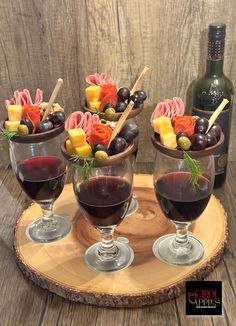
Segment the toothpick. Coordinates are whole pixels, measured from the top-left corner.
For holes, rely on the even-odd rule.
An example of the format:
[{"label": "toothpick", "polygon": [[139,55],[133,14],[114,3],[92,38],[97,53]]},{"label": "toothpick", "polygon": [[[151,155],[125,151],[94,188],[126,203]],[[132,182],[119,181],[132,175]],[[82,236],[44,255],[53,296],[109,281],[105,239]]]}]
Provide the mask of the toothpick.
[{"label": "toothpick", "polygon": [[217,118],[224,108],[229,102],[228,100],[224,98],[219,106],[214,112],[210,118],[209,121],[208,127],[206,133],[208,133],[208,132],[214,123]]},{"label": "toothpick", "polygon": [[57,82],[52,93],[47,106],[44,113],[42,121],[45,120],[49,113],[52,106],[56,99],[56,98],[58,95],[61,89],[63,84],[63,81],[60,77],[57,81]]}]

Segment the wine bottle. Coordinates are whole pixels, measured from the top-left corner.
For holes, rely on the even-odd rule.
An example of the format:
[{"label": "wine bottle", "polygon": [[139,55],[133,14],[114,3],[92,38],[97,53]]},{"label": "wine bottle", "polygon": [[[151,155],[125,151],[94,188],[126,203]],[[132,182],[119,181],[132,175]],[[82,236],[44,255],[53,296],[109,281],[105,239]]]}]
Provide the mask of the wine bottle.
[{"label": "wine bottle", "polygon": [[192,115],[209,118],[217,108],[224,98],[228,99],[229,102],[215,122],[219,123],[224,133],[225,139],[224,144],[220,150],[216,152],[214,156],[215,160],[215,188],[223,185],[225,181],[226,175],[228,151],[230,135],[231,118],[232,114],[233,98],[234,91],[232,83],[225,75],[223,71],[225,38],[226,32],[226,24],[210,24],[208,31],[208,55],[206,72],[196,83],[193,90],[193,102]]}]

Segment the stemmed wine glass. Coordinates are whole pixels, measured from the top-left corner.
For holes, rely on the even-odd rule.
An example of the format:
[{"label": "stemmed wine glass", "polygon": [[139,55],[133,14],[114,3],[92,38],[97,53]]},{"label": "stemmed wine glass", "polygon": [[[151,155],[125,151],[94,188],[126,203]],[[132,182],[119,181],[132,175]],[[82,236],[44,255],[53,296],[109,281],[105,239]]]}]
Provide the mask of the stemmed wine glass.
[{"label": "stemmed wine glass", "polygon": [[74,193],[82,213],[96,229],[100,231],[102,240],[88,248],[85,254],[86,263],[96,270],[103,272],[108,272],[117,271],[127,267],[132,263],[134,255],[132,249],[126,244],[119,241],[114,241],[112,236],[117,225],[121,223],[125,216],[131,200],[132,194],[132,185],[133,181],[132,164],[130,157],[126,157],[116,162],[109,163],[102,165],[97,165],[91,169],[90,174],[87,179],[82,177],[82,173],[83,165],[74,165],[73,180]]},{"label": "stemmed wine glass", "polygon": [[[163,261],[171,264],[184,265],[189,265],[198,261],[203,257],[204,249],[201,243],[192,235],[187,231],[192,222],[196,220],[204,211],[210,199],[214,183],[214,162],[213,155],[201,156],[196,158],[200,165],[201,173],[193,175],[194,171],[190,172],[188,163],[183,157],[183,153],[179,151],[165,150],[165,154],[161,150],[157,150],[154,167],[154,186],[156,197],[165,216],[173,222],[176,227],[176,234],[171,234],[165,235],[156,240],[153,246],[153,252],[156,257]],[[177,152],[180,157],[175,157]]]},{"label": "stemmed wine glass", "polygon": [[67,217],[63,215],[53,214],[53,204],[60,195],[64,187],[66,176],[67,166],[66,161],[61,154],[60,147],[61,139],[58,135],[44,138],[40,134],[24,137],[13,137],[10,143],[10,156],[12,167],[17,179],[27,196],[41,206],[43,216],[30,224],[27,228],[26,232],[28,237],[33,241],[39,243],[49,243],[63,238],[71,231],[71,224]]}]

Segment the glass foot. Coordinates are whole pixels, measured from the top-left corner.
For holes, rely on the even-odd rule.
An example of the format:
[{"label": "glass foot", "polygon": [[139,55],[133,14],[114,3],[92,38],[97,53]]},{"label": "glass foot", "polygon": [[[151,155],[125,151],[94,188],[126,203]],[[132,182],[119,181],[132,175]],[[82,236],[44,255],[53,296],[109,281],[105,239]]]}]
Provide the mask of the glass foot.
[{"label": "glass foot", "polygon": [[135,196],[132,196],[132,197],[128,210],[126,214],[126,218],[127,217],[135,213],[138,209],[139,205],[137,200]]},{"label": "glass foot", "polygon": [[204,249],[202,245],[196,238],[191,235],[188,235],[189,244],[190,244],[187,250],[184,248],[174,249],[172,245],[176,235],[174,234],[169,234],[159,238],[154,242],[153,247],[153,252],[156,257],[160,260],[166,263],[177,265],[191,265],[199,261],[203,257],[204,253]]},{"label": "glass foot", "polygon": [[31,240],[38,243],[50,243],[59,240],[63,238],[70,232],[72,227],[70,222],[68,218],[65,216],[57,215],[53,215],[53,217],[51,221],[46,221],[41,218],[33,222],[27,227],[26,232],[27,237]]},{"label": "glass foot", "polygon": [[131,247],[126,244],[123,243],[118,241],[114,241],[114,244],[119,248],[117,256],[113,259],[111,260],[101,260],[101,259],[98,255],[98,250],[100,246],[100,242],[96,243],[88,248],[85,254],[85,260],[87,264],[97,271],[102,272],[112,272],[121,270],[128,267],[133,261],[134,257],[134,253]]}]

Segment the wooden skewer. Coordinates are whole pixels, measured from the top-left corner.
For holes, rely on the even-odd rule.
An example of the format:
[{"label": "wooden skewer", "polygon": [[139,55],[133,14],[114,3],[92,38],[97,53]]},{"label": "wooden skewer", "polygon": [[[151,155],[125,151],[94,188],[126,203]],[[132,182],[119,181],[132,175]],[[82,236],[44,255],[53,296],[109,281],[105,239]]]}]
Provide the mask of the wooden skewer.
[{"label": "wooden skewer", "polygon": [[60,78],[59,78],[52,93],[47,106],[44,113],[42,121],[45,120],[48,115],[51,108],[56,99],[57,96],[61,89],[63,84],[63,80]]},{"label": "wooden skewer", "polygon": [[150,69],[150,68],[145,66],[143,70],[138,78],[135,83],[130,93],[132,95],[133,95],[135,91],[139,90],[141,87],[142,81],[144,76]]},{"label": "wooden skewer", "polygon": [[224,108],[229,102],[227,99],[223,99],[221,103],[214,113],[212,115],[209,120],[209,123],[206,133],[208,132],[214,123],[217,118]]},{"label": "wooden skewer", "polygon": [[[123,112],[114,129],[113,130],[108,146],[108,148],[109,148],[112,141],[117,135],[120,131],[129,114],[133,108],[134,104],[132,101],[130,101],[127,107],[124,112]],[[146,67],[145,66],[142,72],[136,81],[130,93],[132,96],[136,90],[140,89],[143,78],[147,71],[149,71],[150,68]]]}]

